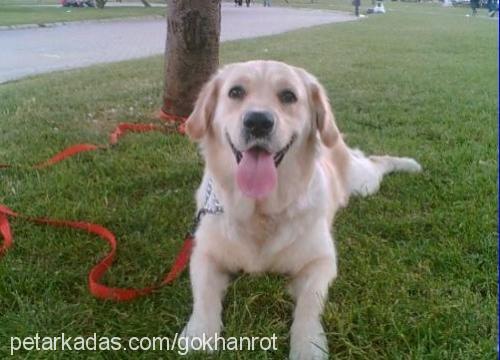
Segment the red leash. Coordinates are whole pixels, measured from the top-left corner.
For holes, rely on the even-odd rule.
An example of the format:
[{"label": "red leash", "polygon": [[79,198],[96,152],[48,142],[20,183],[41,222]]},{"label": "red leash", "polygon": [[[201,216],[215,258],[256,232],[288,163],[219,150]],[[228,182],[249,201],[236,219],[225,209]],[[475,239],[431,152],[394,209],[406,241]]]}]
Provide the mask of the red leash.
[{"label": "red leash", "polygon": [[[127,301],[148,294],[157,289],[174,281],[183,271],[187,267],[194,239],[190,233],[185,237],[183,245],[170,270],[159,285],[139,289],[107,287],[99,281],[112,264],[115,258],[117,246],[116,236],[109,230],[101,225],[84,222],[32,217],[19,214],[0,203],[0,231],[3,241],[0,245],[0,258],[13,244],[13,239],[8,217],[19,217],[35,223],[58,227],[67,227],[82,230],[95,235],[108,242],[110,250],[102,260],[91,269],[88,276],[88,285],[90,293],[98,298],[119,301]],[[117,143],[120,137],[129,132],[139,133],[153,131],[164,131],[164,128],[153,124],[135,124],[123,123],[118,125],[110,135],[109,145],[78,144],[67,148],[46,161],[34,165],[35,168],[41,168],[52,165],[81,152],[90,151],[107,148]],[[184,134],[184,118],[166,114],[162,110],[159,117],[170,123],[179,124],[177,132]],[[10,165],[0,163],[0,168],[8,168]]]},{"label": "red leash", "polygon": [[[135,133],[141,133],[153,131],[165,131],[166,127],[153,124],[144,124],[120,123],[109,136],[109,145],[80,144],[72,145],[47,160],[34,165],[32,166],[39,169],[53,165],[65,159],[73,156],[79,153],[109,148],[109,146],[115,145],[121,137],[130,132]],[[185,134],[185,128],[184,123],[187,118],[165,113],[163,110],[160,110],[157,116],[166,123],[175,127],[175,131],[181,134]],[[0,164],[0,169],[12,167],[10,164]]]},{"label": "red leash", "polygon": [[13,244],[13,240],[8,217],[20,217],[32,222],[57,227],[65,227],[82,230],[88,233],[96,235],[109,243],[110,250],[106,256],[90,270],[88,277],[88,283],[89,291],[97,298],[119,301],[131,300],[140,296],[148,294],[157,289],[174,281],[180,275],[187,265],[193,243],[193,239],[191,235],[187,236],[181,249],[170,270],[159,285],[138,289],[109,287],[100,283],[100,280],[112,264],[115,258],[117,246],[117,241],[115,235],[108,229],[100,225],[86,222],[76,221],[59,220],[44,218],[38,218],[21,215],[0,204],[0,233],[4,239],[3,243],[0,247],[0,256],[4,254]]}]

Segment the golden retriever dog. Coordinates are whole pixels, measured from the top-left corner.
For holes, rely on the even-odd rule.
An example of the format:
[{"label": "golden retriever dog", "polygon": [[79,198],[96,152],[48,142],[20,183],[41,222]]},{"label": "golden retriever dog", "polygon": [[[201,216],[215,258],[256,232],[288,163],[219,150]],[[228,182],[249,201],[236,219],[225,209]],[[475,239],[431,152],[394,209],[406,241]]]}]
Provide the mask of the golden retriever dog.
[{"label": "golden retriever dog", "polygon": [[194,303],[192,314],[182,333],[187,342],[194,337],[205,338],[220,334],[222,327],[221,317],[223,296],[230,280],[230,275],[241,271],[254,274],[269,272],[285,274],[290,277],[290,292],[295,302],[290,338],[290,359],[328,359],[327,341],[321,322],[321,317],[330,284],[337,275],[336,253],[331,228],[334,216],[338,209],[347,205],[350,196],[356,194],[364,196],[377,192],[384,174],[394,171],[418,172],[422,169],[414,159],[388,156],[365,156],[361,151],[350,149],[345,143],[338,129],[325,91],[316,78],[301,68],[274,61],[251,61],[227,65],[219,70],[203,88],[186,123],[186,133],[199,144],[205,162],[204,177],[196,195],[199,214],[204,213],[195,235],[195,243],[190,263],[190,273]]}]

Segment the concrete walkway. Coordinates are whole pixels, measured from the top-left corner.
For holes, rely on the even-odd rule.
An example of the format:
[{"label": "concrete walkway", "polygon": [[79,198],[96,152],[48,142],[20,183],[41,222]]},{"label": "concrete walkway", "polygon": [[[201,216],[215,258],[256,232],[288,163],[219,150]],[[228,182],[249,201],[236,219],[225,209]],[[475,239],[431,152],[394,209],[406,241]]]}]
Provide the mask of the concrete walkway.
[{"label": "concrete walkway", "polygon": [[[0,31],[0,83],[30,75],[54,71],[88,66],[90,65],[144,57],[163,53],[165,48],[166,28],[166,19],[137,19],[116,21],[76,23],[52,27]],[[355,16],[334,11],[304,10],[276,7],[266,8],[259,6],[236,8],[231,4],[223,3],[222,10],[221,41],[257,37],[281,33],[295,29],[330,23],[355,20]]]}]

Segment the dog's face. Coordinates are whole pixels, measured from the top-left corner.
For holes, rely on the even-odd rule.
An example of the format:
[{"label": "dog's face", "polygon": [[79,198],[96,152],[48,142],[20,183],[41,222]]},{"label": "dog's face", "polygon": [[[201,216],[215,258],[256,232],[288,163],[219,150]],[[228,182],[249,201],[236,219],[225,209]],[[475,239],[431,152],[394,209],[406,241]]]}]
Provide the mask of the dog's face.
[{"label": "dog's face", "polygon": [[204,87],[186,124],[187,133],[193,139],[201,142],[208,166],[227,181],[232,181],[245,196],[255,199],[265,199],[277,189],[277,185],[283,183],[279,178],[288,172],[285,169],[300,166],[300,159],[310,158],[319,140],[329,147],[334,145],[339,135],[329,103],[322,87],[315,78],[304,70],[275,61],[252,61],[229,65],[220,70]]}]

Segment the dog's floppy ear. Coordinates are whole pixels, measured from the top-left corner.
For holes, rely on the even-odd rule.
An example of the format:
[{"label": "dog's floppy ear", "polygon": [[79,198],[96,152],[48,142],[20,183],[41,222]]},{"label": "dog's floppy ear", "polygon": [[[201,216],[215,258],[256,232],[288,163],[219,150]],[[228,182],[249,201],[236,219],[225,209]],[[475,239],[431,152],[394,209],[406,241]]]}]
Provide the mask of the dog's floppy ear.
[{"label": "dog's floppy ear", "polygon": [[320,135],[320,138],[326,147],[333,147],[339,138],[340,134],[335,122],[335,118],[325,91],[321,84],[317,80],[313,81],[310,85],[312,106],[315,114],[316,125]]},{"label": "dog's floppy ear", "polygon": [[313,122],[314,120],[313,128],[319,132],[320,138],[324,145],[328,147],[333,147],[340,136],[340,133],[336,125],[334,115],[325,90],[316,78],[305,70],[298,68],[300,74],[309,92]]},{"label": "dog's floppy ear", "polygon": [[219,81],[216,76],[213,76],[202,88],[200,93],[197,99],[193,110],[186,122],[186,132],[190,138],[196,141],[201,139],[205,134],[213,119],[215,109],[218,98],[219,88]]}]

